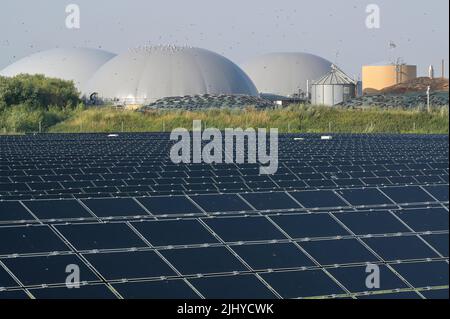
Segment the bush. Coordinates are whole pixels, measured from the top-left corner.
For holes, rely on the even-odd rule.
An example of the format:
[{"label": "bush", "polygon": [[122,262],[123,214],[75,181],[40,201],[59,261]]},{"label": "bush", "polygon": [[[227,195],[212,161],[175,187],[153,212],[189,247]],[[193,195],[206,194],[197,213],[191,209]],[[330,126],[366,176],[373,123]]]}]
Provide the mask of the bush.
[{"label": "bush", "polygon": [[0,127],[2,131],[17,133],[38,132],[40,127],[44,131],[60,122],[64,121],[74,115],[78,111],[67,108],[60,108],[56,106],[49,106],[47,110],[41,109],[36,109],[28,105],[23,104],[8,108],[0,113]]},{"label": "bush", "polygon": [[76,106],[80,103],[79,93],[75,87],[73,82],[58,79],[48,78],[42,75],[28,75],[23,74],[9,78],[5,77],[0,77],[0,111],[6,108],[21,105],[26,105],[34,109],[49,109],[50,106],[55,106],[61,108],[67,107],[72,108]]}]

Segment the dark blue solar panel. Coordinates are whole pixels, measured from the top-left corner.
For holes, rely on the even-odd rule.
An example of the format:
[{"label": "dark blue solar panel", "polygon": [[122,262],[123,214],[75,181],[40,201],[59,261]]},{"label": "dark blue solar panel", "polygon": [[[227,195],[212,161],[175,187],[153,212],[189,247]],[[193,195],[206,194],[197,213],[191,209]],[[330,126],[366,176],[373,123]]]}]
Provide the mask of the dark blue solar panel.
[{"label": "dark blue solar panel", "polygon": [[289,193],[301,204],[307,208],[318,208],[341,207],[349,206],[332,191],[309,191],[305,192],[297,192]]},{"label": "dark blue solar panel", "polygon": [[84,209],[81,204],[74,200],[50,201],[46,200],[38,201],[25,201],[24,203],[36,217],[43,220],[48,219],[66,219],[89,218],[94,218],[89,212]]},{"label": "dark blue solar panel", "polygon": [[170,221],[161,221],[137,222],[132,224],[153,246],[190,245],[211,244],[219,242],[198,220],[172,220]]},{"label": "dark blue solar panel", "polygon": [[309,271],[285,272],[270,273],[262,274],[262,276],[282,297],[291,299],[293,298],[310,297],[331,295],[338,294],[344,294],[345,292],[329,277],[321,270],[311,270]]},{"label": "dark blue solar panel", "polygon": [[146,247],[146,245],[125,223],[117,223],[103,224],[98,223],[94,224],[86,224],[58,225],[56,227],[69,242],[78,250],[110,249]]},{"label": "dark blue solar panel", "polygon": [[128,198],[112,198],[110,199],[102,199],[82,200],[86,205],[96,216],[101,217],[109,217],[113,216],[117,217],[124,216],[138,216],[149,215],[137,202],[132,199]]},{"label": "dark blue solar panel", "polygon": [[385,205],[392,204],[392,201],[391,201],[377,189],[352,189],[348,190],[342,190],[338,192],[341,195],[352,205],[357,206],[364,206]]},{"label": "dark blue solar panel", "polygon": [[392,214],[387,211],[371,211],[369,212],[334,213],[334,215],[346,226],[354,233],[358,235],[371,234],[385,234],[396,233],[411,232],[408,228]]},{"label": "dark blue solar panel", "polygon": [[208,195],[190,196],[193,200],[201,206],[205,211],[210,213],[221,212],[249,211],[253,209],[244,202],[241,198],[236,195],[232,194],[224,194],[222,195]]},{"label": "dark blue solar panel", "polygon": [[300,248],[290,243],[283,243],[281,244],[268,244],[246,245],[232,246],[232,248],[240,257],[244,259],[251,268],[255,270],[284,269],[306,267],[312,267],[315,265],[312,260],[303,253]]},{"label": "dark blue solar panel", "polygon": [[190,279],[190,281],[199,291],[205,298],[214,299],[248,299],[252,298],[261,299],[272,299],[276,298],[275,294],[268,289],[262,282],[253,275],[240,275],[238,276],[228,276],[204,278]]},{"label": "dark blue solar panel", "polygon": [[379,274],[380,276],[379,287],[367,287],[367,278],[372,269],[368,270],[366,266],[346,267],[333,268],[328,270],[332,275],[350,291],[353,293],[384,291],[408,288],[407,284],[401,279],[385,265],[379,265]]},{"label": "dark blue solar panel", "polygon": [[442,208],[428,208],[426,209],[412,209],[395,212],[396,215],[410,227],[414,230],[418,232],[425,231],[441,231],[449,229],[449,215],[448,211]]},{"label": "dark blue solar panel", "polygon": [[226,242],[255,241],[262,241],[282,239],[287,239],[270,221],[263,217],[234,217],[232,218],[224,218],[204,219],[205,223],[216,233],[218,234],[220,238]]},{"label": "dark blue solar panel", "polygon": [[330,216],[327,214],[309,214],[305,215],[294,215],[274,216],[270,218],[285,231],[292,238],[301,238],[324,237],[345,236],[350,234]]},{"label": "dark blue solar panel", "polygon": [[449,201],[449,189],[448,185],[438,185],[434,186],[425,186],[424,189],[429,192],[432,196],[440,201],[447,202]]},{"label": "dark blue solar panel", "polygon": [[241,196],[250,203],[254,207],[259,210],[263,210],[290,209],[300,208],[300,206],[285,193],[248,193]]},{"label": "dark blue solar panel", "polygon": [[21,286],[11,277],[11,276],[6,270],[0,267],[0,291],[3,287],[3,289],[17,287]]},{"label": "dark blue solar panel", "polygon": [[129,299],[200,299],[199,295],[196,294],[184,280],[165,280],[161,281],[133,282],[117,284],[113,287],[120,293],[122,297]]},{"label": "dark blue solar panel", "polygon": [[346,239],[344,240],[329,240],[319,241],[301,242],[300,245],[302,247],[315,259],[322,265],[350,264],[357,263],[370,263],[379,261],[379,259],[375,256],[365,247],[361,243],[354,239]]},{"label": "dark blue solar panel", "polygon": [[200,214],[202,213],[199,208],[194,205],[189,199],[183,196],[175,196],[173,197],[160,197],[138,198],[139,202],[148,210],[154,215],[185,214],[183,215],[194,214]]},{"label": "dark blue solar panel", "polygon": [[435,252],[416,236],[403,236],[399,237],[373,238],[364,239],[365,242],[386,261],[404,260],[413,259],[420,259],[438,257],[438,256]]},{"label": "dark blue solar panel", "polygon": [[446,234],[438,234],[422,235],[421,237],[435,249],[443,256],[448,258],[449,256],[449,236],[446,232]]},{"label": "dark blue solar panel", "polygon": [[437,261],[433,262],[428,262],[406,263],[392,265],[393,268],[404,278],[415,287],[420,288],[424,287],[437,286],[448,286],[449,282],[448,263],[441,261]]},{"label": "dark blue solar panel", "polygon": [[225,248],[221,247],[213,247],[209,248],[199,248],[179,249],[165,250],[161,251],[162,255],[168,259],[183,275],[230,273],[237,271],[243,271],[246,269],[242,263],[229,251]]},{"label": "dark blue solar panel", "polygon": [[34,217],[18,202],[0,202],[0,221],[4,222],[5,221],[15,221],[30,220],[34,220]]},{"label": "dark blue solar panel", "polygon": [[84,282],[97,281],[99,280],[92,271],[90,271],[78,257],[74,255],[57,255],[55,256],[27,257],[23,257],[6,259],[2,259],[2,261],[17,277],[23,284],[29,286],[47,284],[55,284],[66,285],[66,281],[68,274],[66,271],[68,265],[75,265],[79,267],[80,271],[80,280]]},{"label": "dark blue solar panel", "polygon": [[83,255],[95,268],[102,276],[108,280],[137,279],[166,276],[175,276],[176,274],[154,251],[136,251],[134,252],[102,253],[92,254],[85,254]]},{"label": "dark blue solar panel", "polygon": [[411,187],[398,187],[380,188],[384,193],[396,203],[408,203],[429,202],[434,202],[435,200],[419,187],[413,186]]},{"label": "dark blue solar panel", "polygon": [[69,247],[65,245],[51,229],[47,226],[17,226],[13,227],[0,227],[0,238],[3,238],[0,242],[0,255],[22,254],[39,253],[62,251],[70,251]]},{"label": "dark blue solar panel", "polygon": [[[315,135],[302,135],[303,141],[294,141],[292,135],[280,135],[279,170],[272,176],[260,176],[258,164],[173,164],[168,157],[170,146],[167,134],[121,134],[113,139],[101,134],[77,135],[48,135],[1,136],[0,144],[0,298],[205,298],[266,298],[331,297],[334,293],[339,298],[448,298],[448,136],[336,135],[326,143]],[[72,262],[80,266],[84,283],[78,291],[65,288],[65,266]],[[381,288],[372,290],[365,286],[366,267],[369,262],[379,264],[381,272]]]}]

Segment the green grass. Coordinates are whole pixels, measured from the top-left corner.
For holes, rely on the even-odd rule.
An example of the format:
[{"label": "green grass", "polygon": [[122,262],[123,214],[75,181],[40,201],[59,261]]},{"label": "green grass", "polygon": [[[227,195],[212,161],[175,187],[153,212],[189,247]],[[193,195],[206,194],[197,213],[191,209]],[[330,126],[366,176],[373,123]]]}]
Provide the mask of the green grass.
[{"label": "green grass", "polygon": [[66,110],[60,110],[38,111],[26,113],[22,110],[6,114],[0,113],[0,128],[5,127],[3,133],[12,132],[12,125],[15,125],[15,132],[23,132],[38,131],[40,121],[45,132],[58,133],[99,132],[153,132],[170,131],[175,128],[182,127],[191,129],[193,120],[202,120],[203,125],[220,129],[241,127],[266,128],[278,128],[280,132],[329,133],[407,133],[434,134],[449,134],[449,114],[448,107],[436,109],[430,113],[416,110],[371,108],[367,109],[351,109],[296,105],[284,109],[266,110],[259,110],[248,108],[243,110],[235,109],[214,109],[198,111],[156,110],[143,113],[132,111],[118,110],[112,107]]},{"label": "green grass", "polygon": [[122,131],[131,132],[151,132],[170,131],[177,127],[192,128],[192,120],[201,120],[206,127],[225,128],[249,127],[258,128],[278,128],[280,132],[289,132],[322,133],[326,132],[345,133],[412,133],[435,134],[449,134],[449,118],[448,108],[435,109],[430,113],[414,110],[392,109],[367,109],[363,110],[296,105],[284,109],[268,110],[257,110],[250,108],[244,110],[232,109],[215,109],[199,111],[150,111],[144,114],[139,112],[118,110],[112,108],[92,109],[86,110],[50,128],[50,132],[58,133],[67,132],[118,132]]}]

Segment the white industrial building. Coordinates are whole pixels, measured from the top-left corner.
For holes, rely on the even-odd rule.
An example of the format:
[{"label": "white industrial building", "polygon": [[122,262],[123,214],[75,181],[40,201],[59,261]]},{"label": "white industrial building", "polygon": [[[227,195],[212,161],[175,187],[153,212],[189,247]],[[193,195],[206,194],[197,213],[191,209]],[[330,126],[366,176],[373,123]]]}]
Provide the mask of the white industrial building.
[{"label": "white industrial building", "polygon": [[268,95],[277,95],[287,97],[308,96],[308,85],[331,71],[331,62],[316,55],[305,53],[272,53],[257,57],[242,65],[243,70],[246,72],[255,84],[259,92]]},{"label": "white industrial building", "polygon": [[89,81],[85,91],[85,96],[95,96],[102,100],[111,101],[124,104],[143,104],[150,103],[165,97],[190,96],[207,94],[214,95],[242,95],[257,96],[258,92],[255,86],[248,76],[235,64],[221,55],[204,49],[187,47],[162,46],[132,49],[112,59],[100,68]]},{"label": "white industrial building", "polygon": [[86,48],[71,48],[69,49],[57,48],[36,53],[19,60],[0,71],[0,76],[12,77],[21,74],[28,74],[32,75],[41,74],[47,77],[56,78],[71,81],[73,81],[78,90],[83,91],[86,83],[93,74],[105,63],[115,56],[113,53],[107,52],[102,50]]}]

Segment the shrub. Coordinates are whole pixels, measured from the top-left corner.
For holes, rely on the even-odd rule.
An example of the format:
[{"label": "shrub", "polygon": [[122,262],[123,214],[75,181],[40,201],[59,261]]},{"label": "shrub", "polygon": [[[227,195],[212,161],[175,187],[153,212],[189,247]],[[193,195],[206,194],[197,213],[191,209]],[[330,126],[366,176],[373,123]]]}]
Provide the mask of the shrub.
[{"label": "shrub", "polygon": [[76,106],[80,103],[79,93],[75,87],[73,82],[58,79],[48,78],[42,75],[28,75],[22,74],[17,76],[9,78],[5,77],[0,77],[0,110],[18,105],[26,105],[36,109],[47,109],[51,106],[55,106],[61,108],[67,107],[72,108]]}]

